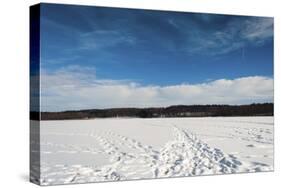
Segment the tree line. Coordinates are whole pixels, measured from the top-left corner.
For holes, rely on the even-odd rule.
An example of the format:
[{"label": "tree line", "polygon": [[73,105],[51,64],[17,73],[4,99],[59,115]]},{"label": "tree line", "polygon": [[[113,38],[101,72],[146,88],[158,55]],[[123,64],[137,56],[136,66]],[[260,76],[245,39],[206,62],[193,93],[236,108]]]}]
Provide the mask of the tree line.
[{"label": "tree line", "polygon": [[142,108],[121,108],[99,109],[78,110],[74,111],[50,112],[30,112],[30,119],[37,120],[56,120],[79,119],[105,118],[122,117],[130,117],[145,118],[184,117],[199,117],[232,116],[273,116],[274,107],[272,103],[264,103],[260,104],[238,105],[177,105],[166,107]]}]

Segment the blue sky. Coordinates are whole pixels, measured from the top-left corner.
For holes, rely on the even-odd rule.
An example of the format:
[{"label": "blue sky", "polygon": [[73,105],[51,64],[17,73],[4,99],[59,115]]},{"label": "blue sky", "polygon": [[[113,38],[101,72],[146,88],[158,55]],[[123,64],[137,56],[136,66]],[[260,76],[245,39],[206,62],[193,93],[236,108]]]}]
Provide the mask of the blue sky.
[{"label": "blue sky", "polygon": [[[210,85],[222,80],[235,82],[240,79],[262,78],[273,83],[273,18],[261,17],[234,16],[226,15],[140,10],[96,7],[44,4],[41,8],[41,70],[47,86],[43,86],[43,110],[54,110],[138,106],[143,103],[147,106],[157,106],[168,105],[176,103],[187,104],[199,103],[200,99],[192,102],[192,98],[179,100],[170,96],[161,96],[162,88],[182,86],[197,87],[203,85]],[[97,88],[114,87],[116,92],[122,93],[124,88],[116,88],[123,86],[129,88],[126,95],[129,100],[118,98],[110,104],[82,102],[90,99],[81,96],[81,92],[89,95],[97,92]],[[222,100],[222,103],[239,104],[253,102],[271,102],[273,94],[273,85],[266,89],[267,95],[260,98],[242,96],[238,99]],[[150,94],[163,99],[155,104],[152,99],[141,101],[133,98],[139,89],[158,88]],[[60,85],[52,89],[47,82],[50,79],[60,79],[63,77],[64,82],[60,81]],[[70,83],[77,83],[71,87],[82,91],[73,95],[68,86],[67,95],[61,94]],[[215,100],[205,101],[203,103],[219,103],[220,99]],[[182,94],[189,94],[190,88]],[[201,96],[194,94],[194,98]],[[218,96],[225,95],[219,92]],[[255,93],[260,97],[260,93]],[[70,104],[75,100],[75,104]]]}]

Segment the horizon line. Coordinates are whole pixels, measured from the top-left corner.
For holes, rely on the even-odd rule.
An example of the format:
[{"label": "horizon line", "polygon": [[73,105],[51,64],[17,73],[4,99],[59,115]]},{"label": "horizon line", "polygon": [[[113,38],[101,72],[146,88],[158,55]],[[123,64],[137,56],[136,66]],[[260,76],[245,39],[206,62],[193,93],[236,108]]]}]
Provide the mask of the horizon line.
[{"label": "horizon line", "polygon": [[[157,106],[143,107],[121,107],[103,108],[89,108],[74,110],[75,109],[56,111],[38,111],[41,113],[55,113],[72,112],[86,111],[93,110],[104,110],[121,109],[144,109],[161,108],[166,108],[180,106],[190,106],[188,107],[195,106],[244,106],[257,105],[261,105],[270,104],[274,105],[274,102],[264,102],[262,103],[256,103],[238,104],[191,104],[187,105],[183,104],[177,104],[173,105],[163,106],[155,107]],[[35,111],[29,111],[32,112],[37,112]]]}]

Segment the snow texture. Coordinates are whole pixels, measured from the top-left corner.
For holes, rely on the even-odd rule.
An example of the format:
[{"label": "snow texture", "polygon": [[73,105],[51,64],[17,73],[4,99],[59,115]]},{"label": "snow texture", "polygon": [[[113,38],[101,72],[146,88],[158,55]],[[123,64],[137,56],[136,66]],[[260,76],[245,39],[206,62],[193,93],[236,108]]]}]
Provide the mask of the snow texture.
[{"label": "snow texture", "polygon": [[273,171],[273,117],[210,117],[208,118],[162,118],[148,119],[128,118],[54,121],[42,121],[40,129],[41,135],[40,151],[41,157],[40,179],[36,181],[43,185],[50,185],[107,181],[175,177],[205,175],[268,171]]}]

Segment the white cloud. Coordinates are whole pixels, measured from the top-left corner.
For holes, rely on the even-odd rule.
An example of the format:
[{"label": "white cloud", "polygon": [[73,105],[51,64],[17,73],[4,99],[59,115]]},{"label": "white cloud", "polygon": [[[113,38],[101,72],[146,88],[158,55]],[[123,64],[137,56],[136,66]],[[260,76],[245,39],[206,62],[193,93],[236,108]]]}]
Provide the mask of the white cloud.
[{"label": "white cloud", "polygon": [[246,104],[256,102],[273,102],[273,78],[260,76],[254,76],[238,78],[232,80],[226,79],[216,80],[199,84],[184,84],[164,86],[148,85],[141,85],[135,82],[126,80],[106,80],[98,79],[91,68],[68,67],[53,73],[42,71],[41,80],[41,110],[46,111],[56,111],[78,109],[101,108],[126,107],[149,107],[166,106],[180,104]]}]

